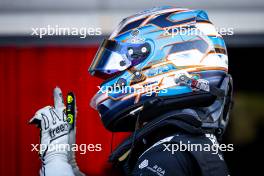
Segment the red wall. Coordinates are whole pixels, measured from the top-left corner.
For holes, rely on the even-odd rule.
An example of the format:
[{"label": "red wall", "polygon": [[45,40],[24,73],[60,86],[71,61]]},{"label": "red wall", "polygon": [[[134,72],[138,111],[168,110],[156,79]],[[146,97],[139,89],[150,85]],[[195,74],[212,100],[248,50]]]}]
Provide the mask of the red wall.
[{"label": "red wall", "polygon": [[[91,98],[97,90],[96,86],[102,81],[91,77],[90,77],[87,70],[96,51],[96,46],[82,47],[83,46],[75,47],[63,46],[61,47],[0,47],[0,98],[1,101],[0,106],[1,110],[0,119],[0,168],[0,176],[6,176],[25,175],[29,176],[38,175],[38,171],[40,167],[40,162],[37,153],[31,151],[31,144],[37,144],[39,141],[39,130],[32,126],[27,124],[28,120],[33,116],[36,111],[44,106],[53,104],[53,99],[52,94],[54,86],[59,86],[66,96],[68,91],[74,91],[76,95],[78,111],[77,128],[77,144],[102,144],[102,152],[89,152],[84,155],[77,153],[77,161],[81,169],[89,175],[110,175],[109,167],[111,168],[107,161],[110,150],[112,133],[105,130],[96,111],[89,106],[89,102]],[[114,139],[114,146],[122,139],[125,134],[115,134]]]}]

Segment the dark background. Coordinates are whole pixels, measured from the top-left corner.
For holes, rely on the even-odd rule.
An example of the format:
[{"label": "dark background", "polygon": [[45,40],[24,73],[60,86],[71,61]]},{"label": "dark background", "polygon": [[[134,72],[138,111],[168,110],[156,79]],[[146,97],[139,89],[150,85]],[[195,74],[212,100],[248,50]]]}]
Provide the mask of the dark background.
[{"label": "dark background", "polygon": [[[262,74],[263,66],[263,56],[262,56],[264,45],[256,45],[237,47],[231,45],[228,49],[229,59],[229,70],[233,77],[234,81],[234,89],[235,87],[234,96],[235,100],[231,118],[230,119],[230,123],[223,140],[224,143],[233,143],[235,147],[234,152],[225,152],[225,158],[231,172],[231,175],[259,175],[262,171],[262,161],[264,144],[263,142],[264,136],[264,114],[263,110],[264,106],[263,78]],[[258,36],[262,39],[264,37]]]}]

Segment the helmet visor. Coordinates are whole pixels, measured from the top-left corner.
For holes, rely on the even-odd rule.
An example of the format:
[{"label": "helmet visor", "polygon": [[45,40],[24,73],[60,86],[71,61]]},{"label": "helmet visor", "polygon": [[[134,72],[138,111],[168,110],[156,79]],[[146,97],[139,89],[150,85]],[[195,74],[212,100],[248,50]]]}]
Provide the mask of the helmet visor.
[{"label": "helmet visor", "polygon": [[112,76],[112,75],[125,70],[131,66],[137,65],[139,63],[146,59],[150,52],[150,46],[147,42],[141,43],[129,43],[119,42],[112,40],[104,40],[97,52],[97,53],[89,69],[90,74],[95,76],[102,77],[108,77]]}]

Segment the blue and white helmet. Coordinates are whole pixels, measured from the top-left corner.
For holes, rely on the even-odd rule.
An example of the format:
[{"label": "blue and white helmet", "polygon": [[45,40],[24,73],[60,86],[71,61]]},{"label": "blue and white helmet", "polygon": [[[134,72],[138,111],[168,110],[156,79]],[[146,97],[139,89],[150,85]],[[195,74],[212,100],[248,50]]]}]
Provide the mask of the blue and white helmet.
[{"label": "blue and white helmet", "polygon": [[225,43],[223,39],[209,19],[206,12],[202,10],[194,10],[170,7],[158,7],[138,13],[123,20],[108,39],[103,42],[96,55],[89,69],[90,74],[105,79],[101,85],[100,89],[91,102],[91,106],[98,110],[102,121],[106,128],[112,131],[134,131],[135,122],[141,111],[149,111],[144,119],[148,121],[163,113],[174,109],[195,107],[196,108],[208,108],[207,117],[200,118],[206,128],[220,128],[224,129],[228,120],[229,108],[230,100],[226,101],[226,97],[231,97],[232,91],[230,87],[231,83],[231,78],[228,74],[228,58]]}]

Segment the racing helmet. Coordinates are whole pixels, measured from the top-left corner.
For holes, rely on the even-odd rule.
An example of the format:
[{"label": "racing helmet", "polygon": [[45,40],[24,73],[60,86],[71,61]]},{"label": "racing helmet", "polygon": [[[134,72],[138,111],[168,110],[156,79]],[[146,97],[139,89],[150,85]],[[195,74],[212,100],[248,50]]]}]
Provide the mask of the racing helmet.
[{"label": "racing helmet", "polygon": [[167,7],[158,7],[140,12],[121,21],[121,22],[108,39],[104,40],[99,48],[95,57],[89,69],[91,75],[104,79],[97,93],[91,100],[91,106],[97,110],[104,125],[109,131],[134,131],[137,120],[140,117],[144,122],[148,122],[160,115],[171,110],[189,108],[194,108],[198,111],[204,128],[224,129],[227,124],[232,94],[232,81],[231,77],[228,73],[228,58],[225,43],[223,39],[209,19],[207,13],[202,10],[193,10],[165,6]]}]

